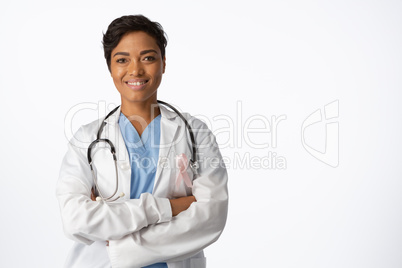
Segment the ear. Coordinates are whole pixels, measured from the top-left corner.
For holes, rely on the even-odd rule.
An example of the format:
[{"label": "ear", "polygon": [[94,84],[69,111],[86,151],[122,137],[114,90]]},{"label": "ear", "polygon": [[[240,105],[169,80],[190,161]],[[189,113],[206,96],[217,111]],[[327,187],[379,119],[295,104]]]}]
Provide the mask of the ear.
[{"label": "ear", "polygon": [[166,63],[166,56],[164,56],[163,61],[163,75],[165,73]]}]

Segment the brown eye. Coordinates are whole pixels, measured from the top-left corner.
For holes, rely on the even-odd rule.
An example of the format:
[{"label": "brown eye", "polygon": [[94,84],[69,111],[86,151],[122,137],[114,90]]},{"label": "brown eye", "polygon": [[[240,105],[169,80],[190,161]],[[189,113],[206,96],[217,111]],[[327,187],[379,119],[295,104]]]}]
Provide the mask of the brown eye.
[{"label": "brown eye", "polygon": [[156,58],[152,56],[148,56],[143,59],[146,61],[154,61],[155,59]]},{"label": "brown eye", "polygon": [[126,59],[122,58],[120,59],[119,59],[115,62],[120,63],[125,63],[128,61]]}]

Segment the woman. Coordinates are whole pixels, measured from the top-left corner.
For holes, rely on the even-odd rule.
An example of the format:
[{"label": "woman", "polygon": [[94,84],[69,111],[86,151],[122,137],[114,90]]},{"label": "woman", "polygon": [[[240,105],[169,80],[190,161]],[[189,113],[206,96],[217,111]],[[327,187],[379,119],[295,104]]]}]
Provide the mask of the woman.
[{"label": "woman", "polygon": [[[218,239],[226,222],[228,197],[227,188],[227,174],[214,136],[203,122],[187,114],[183,115],[191,127],[194,134],[199,168],[189,168],[187,164],[193,153],[192,142],[184,121],[178,114],[157,103],[157,92],[166,66],[165,49],[167,42],[162,27],[143,16],[124,16],[113,21],[104,35],[103,42],[106,61],[114,83],[121,96],[121,106],[108,116],[81,127],[70,141],[63,161],[57,186],[57,196],[60,206],[64,230],[67,236],[76,242],[68,257],[65,267],[207,267],[202,249]],[[116,190],[123,193],[115,202],[107,202],[107,197]],[[111,144],[115,147],[115,155],[110,156]],[[97,138],[109,140],[105,142],[94,142]],[[92,147],[88,154],[88,146]]]}]

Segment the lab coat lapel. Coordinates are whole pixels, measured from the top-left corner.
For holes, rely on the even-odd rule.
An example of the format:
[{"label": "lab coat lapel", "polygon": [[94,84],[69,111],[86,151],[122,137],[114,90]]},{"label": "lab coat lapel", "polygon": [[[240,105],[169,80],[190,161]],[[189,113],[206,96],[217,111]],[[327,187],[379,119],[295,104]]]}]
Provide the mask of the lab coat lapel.
[{"label": "lab coat lapel", "polygon": [[121,110],[120,107],[106,120],[107,124],[105,128],[105,136],[114,144],[116,151],[117,162],[119,170],[118,169],[119,175],[119,187],[125,194],[124,199],[129,199],[130,197],[131,170],[130,160],[126,146],[122,135],[120,129],[119,123],[118,123],[120,115]]},{"label": "lab coat lapel", "polygon": [[119,124],[118,123],[120,115],[121,110],[120,106],[108,119],[106,119],[107,124],[105,128],[105,136],[112,141],[116,149],[116,154],[118,162],[119,161],[129,161],[128,151],[127,151],[123,137],[121,133]]},{"label": "lab coat lapel", "polygon": [[[162,184],[164,184],[164,182],[169,183],[169,179],[173,168],[171,159],[174,153],[173,145],[175,144],[180,127],[174,119],[177,115],[175,113],[168,110],[160,104],[161,118],[161,131],[160,140],[159,159],[155,178],[154,187],[154,194],[156,189],[157,194],[165,195],[167,193],[161,193],[164,191],[161,189],[168,190],[167,187],[158,187]],[[166,180],[162,179],[166,176]]]}]

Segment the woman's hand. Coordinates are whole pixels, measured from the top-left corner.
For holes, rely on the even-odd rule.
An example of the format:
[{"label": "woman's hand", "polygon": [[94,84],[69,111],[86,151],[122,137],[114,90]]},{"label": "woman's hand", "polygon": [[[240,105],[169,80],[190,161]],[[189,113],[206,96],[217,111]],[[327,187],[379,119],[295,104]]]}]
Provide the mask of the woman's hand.
[{"label": "woman's hand", "polygon": [[91,191],[91,199],[92,201],[96,201],[96,196],[95,195],[94,188],[92,188]]},{"label": "woman's hand", "polygon": [[172,210],[172,215],[175,216],[179,214],[181,212],[189,208],[190,205],[194,202],[196,202],[196,200],[194,196],[186,196],[188,197],[183,197],[175,199],[171,199],[170,202]]}]

